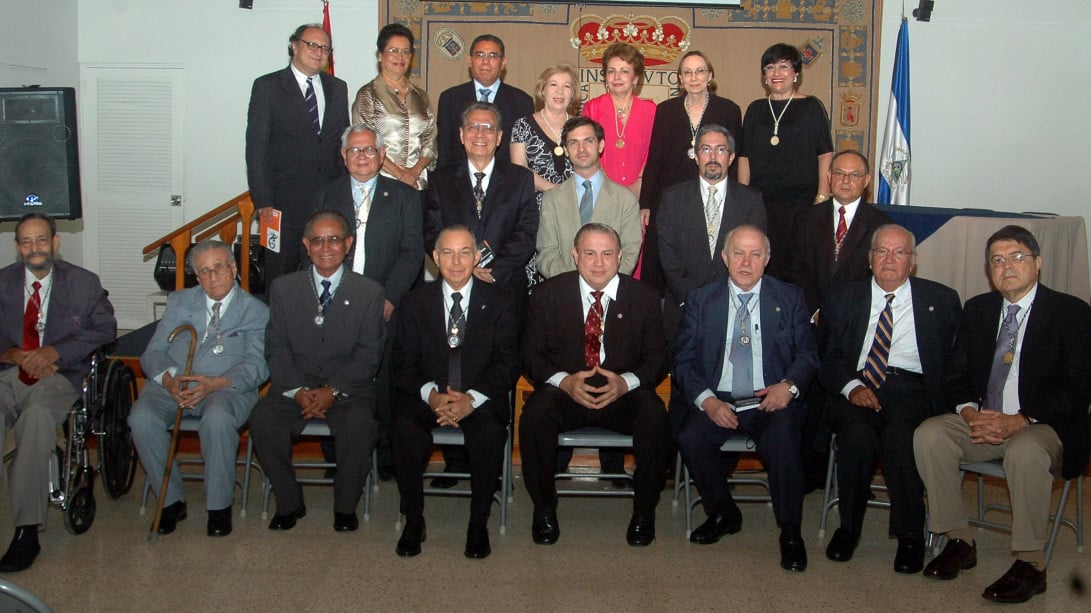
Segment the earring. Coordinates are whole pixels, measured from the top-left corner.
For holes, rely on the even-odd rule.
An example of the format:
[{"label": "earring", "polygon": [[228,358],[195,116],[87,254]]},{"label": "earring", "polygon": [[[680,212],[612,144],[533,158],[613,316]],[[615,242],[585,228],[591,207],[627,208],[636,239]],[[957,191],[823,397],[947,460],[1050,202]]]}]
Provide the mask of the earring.
[{"label": "earring", "polygon": [[798,81],[798,76],[794,76],[796,77],[793,77],[793,83],[797,83]]},{"label": "earring", "polygon": [[767,86],[769,85],[769,81],[768,80],[764,80],[763,83],[763,85]]}]

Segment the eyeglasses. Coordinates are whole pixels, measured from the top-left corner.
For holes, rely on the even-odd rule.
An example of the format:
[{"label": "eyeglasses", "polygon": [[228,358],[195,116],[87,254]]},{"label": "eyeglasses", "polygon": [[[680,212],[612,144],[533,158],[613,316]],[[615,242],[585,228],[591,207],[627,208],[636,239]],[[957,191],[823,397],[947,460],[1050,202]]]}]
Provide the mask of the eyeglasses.
[{"label": "eyeglasses", "polygon": [[881,259],[884,259],[889,256],[893,256],[897,260],[903,260],[916,253],[912,250],[900,249],[892,250],[885,248],[877,248],[872,249],[872,253]]},{"label": "eyeglasses", "polygon": [[41,246],[49,244],[51,241],[51,237],[43,235],[36,237],[25,237],[17,240],[20,247],[28,248],[36,245]]},{"label": "eyeglasses", "polygon": [[1010,261],[1014,266],[1031,260],[1035,256],[1020,251],[1016,251],[1008,254],[1007,256],[999,255],[990,256],[987,260],[990,265],[995,268],[1002,268]]},{"label": "eyeglasses", "polygon": [[502,55],[496,52],[489,52],[480,51],[472,53],[473,58],[479,61],[489,60],[490,61],[495,61],[503,57]]},{"label": "eyeglasses", "polygon": [[766,65],[762,69],[764,73],[785,72],[790,72],[794,70],[793,66],[787,62],[781,62],[779,63]]},{"label": "eyeglasses", "polygon": [[487,123],[471,123],[464,126],[463,128],[466,132],[479,133],[491,133],[495,131],[496,127]]},{"label": "eyeglasses", "polygon": [[697,149],[698,153],[704,156],[710,156],[714,153],[718,156],[722,156],[732,152],[725,146],[718,146],[714,147],[705,145]]},{"label": "eyeglasses", "polygon": [[368,158],[375,158],[380,150],[371,146],[367,146],[362,148],[358,147],[351,147],[343,150],[349,158],[355,158],[362,155]]},{"label": "eyeglasses", "polygon": [[335,236],[327,236],[323,237],[312,237],[308,239],[309,244],[313,247],[321,249],[326,247],[335,248],[339,247],[345,240],[345,237]]},{"label": "eyeglasses", "polygon": [[201,268],[196,271],[198,276],[206,279],[211,277],[214,275],[219,276],[228,272],[231,268],[231,264],[226,264],[223,262],[219,262],[211,267],[205,267]]},{"label": "eyeglasses", "polygon": [[396,56],[400,55],[406,57],[413,56],[413,50],[410,48],[405,48],[401,49],[393,47],[386,49],[385,53],[392,56]]},{"label": "eyeglasses", "polygon": [[835,170],[831,172],[832,177],[837,181],[842,181],[846,178],[850,179],[850,181],[855,182],[862,180],[866,175],[859,172],[846,172],[839,170]]},{"label": "eyeglasses", "polygon": [[304,40],[300,39],[299,43],[300,42],[306,46],[308,50],[313,51],[319,51],[321,54],[326,55],[331,54],[333,50],[332,46],[328,46],[317,43]]},{"label": "eyeglasses", "polygon": [[680,73],[683,78],[689,78],[695,76],[699,77],[703,77],[710,72],[707,68],[699,68],[694,70],[688,69],[684,70]]}]

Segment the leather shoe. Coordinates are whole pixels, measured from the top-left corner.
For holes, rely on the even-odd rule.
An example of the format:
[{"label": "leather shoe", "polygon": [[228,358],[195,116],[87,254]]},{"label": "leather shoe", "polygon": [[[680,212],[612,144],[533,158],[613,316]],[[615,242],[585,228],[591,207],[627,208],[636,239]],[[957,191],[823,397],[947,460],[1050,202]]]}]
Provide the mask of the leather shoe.
[{"label": "leather shoe", "polygon": [[532,538],[534,543],[546,545],[554,544],[558,540],[560,531],[555,509],[548,509],[543,511],[534,510],[532,525]]},{"label": "leather shoe", "polygon": [[[855,534],[844,528],[838,528],[835,532],[828,545],[826,551],[826,557],[832,561],[841,562],[846,562],[852,559],[856,547],[859,541],[859,535]],[[902,549],[899,546],[899,555]]]},{"label": "leather shoe", "polygon": [[976,554],[976,544],[969,544],[960,539],[950,539],[941,554],[932,560],[923,571],[923,576],[944,580],[951,580],[956,578],[961,571],[975,567],[977,563]]},{"label": "leather shoe", "polygon": [[915,535],[911,536],[898,536],[898,546],[894,562],[894,569],[896,573],[913,574],[920,572],[924,565],[924,559],[925,549],[923,540],[918,536]]},{"label": "leather shoe", "polygon": [[10,545],[7,551],[0,559],[0,572],[16,572],[28,569],[33,563],[41,549],[37,537],[38,528],[35,524],[17,527]]},{"label": "leather shoe", "polygon": [[807,555],[805,545],[798,526],[784,525],[779,538],[781,559],[780,564],[783,569],[795,572],[803,572],[807,566]]},{"label": "leather shoe", "polygon": [[1040,571],[1032,564],[1022,560],[1016,560],[1009,570],[997,581],[985,588],[982,596],[988,600],[1003,603],[1014,603],[1025,602],[1035,595],[1043,593],[1047,587],[1047,574],[1045,570]]},{"label": "leather shoe", "polygon": [[470,524],[467,533],[467,538],[464,552],[465,558],[476,559],[483,559],[489,556],[491,552],[487,527],[485,524]]},{"label": "leather shoe", "polygon": [[178,522],[187,518],[187,509],[185,501],[177,501],[165,507],[162,510],[159,526],[157,530],[158,534],[162,535],[166,535],[174,532]]},{"label": "leather shoe", "polygon": [[430,486],[434,488],[445,489],[450,489],[454,487],[458,484],[458,479],[451,477],[437,477],[432,479]]},{"label": "leather shoe", "polygon": [[358,530],[359,523],[358,516],[354,513],[339,513],[335,512],[334,517],[334,530],[340,532],[349,532]]},{"label": "leather shoe", "polygon": [[395,477],[395,471],[393,466],[379,466],[377,470],[378,476],[379,481],[384,482],[388,482],[392,481]]},{"label": "leather shoe", "polygon": [[639,547],[647,546],[653,542],[655,538],[655,519],[653,515],[648,515],[637,513],[632,516],[627,530],[626,537],[627,541],[630,546]]},{"label": "leather shoe", "polygon": [[736,505],[711,516],[700,526],[691,533],[689,538],[690,542],[703,545],[717,543],[723,535],[737,533],[741,530],[742,520],[741,512]]},{"label": "leather shoe", "polygon": [[306,516],[306,508],[302,503],[295,511],[283,514],[275,514],[268,527],[271,530],[288,530],[292,528],[296,525],[297,520],[301,519]]},{"label": "leather shoe", "polygon": [[405,557],[412,557],[421,554],[421,543],[426,540],[426,525],[423,517],[419,517],[412,519],[408,519],[402,533],[396,546],[396,552],[398,556]]},{"label": "leather shoe", "polygon": [[220,537],[229,535],[232,531],[232,507],[229,506],[223,509],[215,510],[209,510],[206,531],[207,535],[211,537]]}]

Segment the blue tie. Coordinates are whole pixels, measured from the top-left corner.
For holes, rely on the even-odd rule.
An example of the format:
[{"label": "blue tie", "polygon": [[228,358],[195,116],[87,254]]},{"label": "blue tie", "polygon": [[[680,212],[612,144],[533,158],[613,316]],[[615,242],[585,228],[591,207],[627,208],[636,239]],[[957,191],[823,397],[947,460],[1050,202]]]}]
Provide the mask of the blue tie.
[{"label": "blue tie", "polygon": [[480,102],[489,102],[489,98],[493,91],[489,88],[479,88],[478,92],[480,96]]},{"label": "blue tie", "polygon": [[732,365],[732,396],[735,400],[752,397],[754,392],[753,375],[752,338],[750,320],[750,314],[747,304],[754,294],[750,293],[739,294],[740,307],[737,314],[729,359]]},{"label": "blue tie", "polygon": [[1008,311],[1002,323],[1001,329],[998,335],[983,404],[981,408],[1003,412],[1003,391],[1014,357],[1015,347],[1018,331],[1017,314],[1020,309],[1019,304],[1013,304],[1008,307]]},{"label": "blue tie", "polygon": [[590,222],[593,212],[593,195],[592,182],[586,179],[583,183],[584,191],[579,204],[579,209],[581,225],[585,225]]},{"label": "blue tie", "polygon": [[322,314],[326,314],[330,305],[332,296],[330,291],[331,283],[329,280],[322,280],[321,283],[323,290],[319,298],[322,309]]},{"label": "blue tie", "polygon": [[305,102],[313,124],[316,134],[321,132],[321,127],[318,109],[318,104],[315,91],[313,85],[313,77],[307,78],[307,88],[305,94]]}]

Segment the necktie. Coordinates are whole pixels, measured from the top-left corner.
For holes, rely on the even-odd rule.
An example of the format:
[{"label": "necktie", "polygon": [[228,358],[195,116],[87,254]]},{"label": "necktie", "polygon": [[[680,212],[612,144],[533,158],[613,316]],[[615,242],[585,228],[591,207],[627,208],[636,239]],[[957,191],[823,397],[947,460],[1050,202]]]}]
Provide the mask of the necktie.
[{"label": "necktie", "polygon": [[221,314],[222,302],[214,302],[212,309],[212,313],[205,336],[205,340],[212,336],[218,336],[220,331]]},{"label": "necktie", "polygon": [[461,344],[465,331],[465,314],[460,304],[462,296],[459,292],[453,292],[451,296],[453,303],[449,316],[448,342],[450,347],[448,370],[448,383],[451,388],[457,391],[463,391],[462,379]]},{"label": "necktie", "polygon": [[729,359],[732,365],[732,398],[739,399],[752,397],[754,392],[752,343],[749,302],[753,295],[752,293],[743,293],[738,296],[740,304],[733,333],[732,344]]},{"label": "necktie", "polygon": [[365,262],[365,238],[367,221],[369,217],[370,208],[372,203],[368,192],[365,188],[361,188],[361,197],[359,205],[356,211],[356,231],[353,257],[352,262],[352,270],[359,274],[363,274]]},{"label": "necktie", "polygon": [[604,312],[601,300],[603,291],[594,291],[590,293],[594,297],[594,302],[589,309],[585,323],[585,361],[588,369],[592,369],[600,364],[600,352],[604,331],[603,320]]},{"label": "necktie", "polygon": [[321,283],[323,290],[319,298],[323,315],[327,313],[331,300],[332,296],[330,291],[331,283],[329,280],[322,280]]},{"label": "necktie", "polygon": [[862,375],[871,385],[874,390],[878,390],[885,382],[887,375],[887,368],[893,328],[892,303],[895,294],[889,293],[885,295],[887,302],[879,317],[875,331],[872,345],[866,358]]},{"label": "necktie", "polygon": [[847,226],[845,214],[845,208],[843,205],[838,208],[839,218],[835,236],[835,244],[834,261],[836,262],[839,258],[839,254],[845,237],[847,233]]},{"label": "necktie", "polygon": [[1003,321],[998,335],[984,401],[982,408],[999,411],[1003,411],[1003,391],[1014,357],[1014,351],[1018,328],[1016,316],[1021,306],[1013,304],[1008,307],[1008,311]]},{"label": "necktie", "polygon": [[585,225],[590,222],[594,210],[592,182],[586,179],[583,183],[584,191],[579,204],[579,212],[581,221],[581,225]]},{"label": "necktie", "polygon": [[313,84],[313,77],[307,78],[307,88],[305,94],[305,103],[311,118],[314,129],[316,134],[321,132],[321,127],[318,109],[318,104]]},{"label": "necktie", "polygon": [[482,182],[486,174],[482,172],[475,172],[474,174],[476,181],[473,191],[474,194],[476,211],[478,219],[481,218],[483,202],[485,197],[485,193]]},{"label": "necktie", "polygon": [[[41,300],[39,291],[41,286],[40,282],[36,281],[32,283],[33,293],[26,306],[23,323],[23,337],[22,350],[27,351],[40,348],[40,338],[37,326],[39,321]],[[29,386],[39,380],[20,368],[18,376],[21,382]]]},{"label": "necktie", "polygon": [[489,88],[479,88],[478,91],[480,97],[479,101],[484,102],[489,102],[489,98],[493,91]]},{"label": "necktie", "polygon": [[709,185],[705,206],[706,229],[708,244],[709,242],[710,255],[714,257],[720,222],[720,210],[718,204],[716,187]]}]

